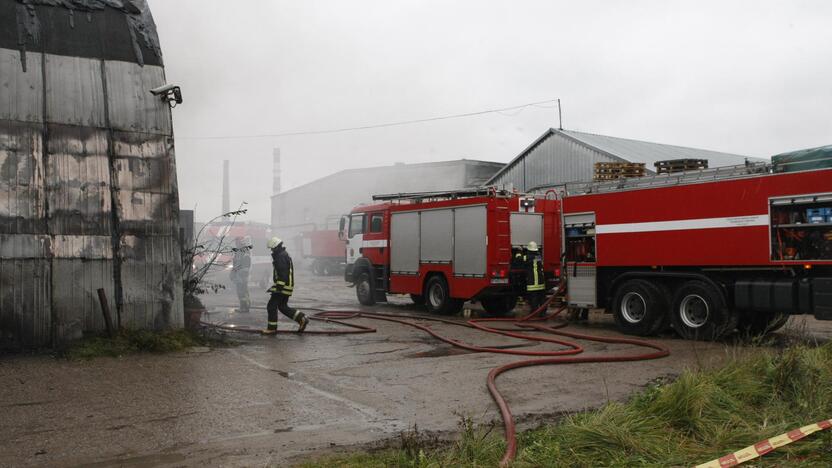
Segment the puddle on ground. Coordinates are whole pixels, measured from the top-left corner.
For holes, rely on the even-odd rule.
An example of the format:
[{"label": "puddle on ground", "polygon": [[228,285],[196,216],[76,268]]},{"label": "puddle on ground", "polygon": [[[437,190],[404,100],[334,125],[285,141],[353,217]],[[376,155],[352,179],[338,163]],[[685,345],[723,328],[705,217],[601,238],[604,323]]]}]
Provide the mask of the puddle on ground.
[{"label": "puddle on ground", "polygon": [[130,457],[128,456],[90,464],[86,464],[83,466],[99,468],[114,466],[129,467],[152,467],[162,465],[179,465],[186,461],[188,458],[180,454],[173,453],[169,454],[156,454]]},{"label": "puddle on ground", "polygon": [[276,369],[268,369],[271,370],[273,372],[277,373],[281,376],[285,378],[290,378],[295,374],[293,373]]},{"label": "puddle on ground", "polygon": [[[407,358],[423,358],[442,357],[467,354],[477,353],[477,351],[471,351],[464,349],[451,346],[442,346],[440,347],[436,347],[430,350],[421,352],[413,353],[403,356]],[[510,345],[485,345],[484,348],[501,349],[510,349],[538,346],[539,342],[529,342],[529,343]]]},{"label": "puddle on ground", "polygon": [[407,358],[424,358],[441,357],[474,353],[473,351],[469,351],[464,349],[453,347],[437,347],[431,350],[421,352],[413,353],[404,356]]}]

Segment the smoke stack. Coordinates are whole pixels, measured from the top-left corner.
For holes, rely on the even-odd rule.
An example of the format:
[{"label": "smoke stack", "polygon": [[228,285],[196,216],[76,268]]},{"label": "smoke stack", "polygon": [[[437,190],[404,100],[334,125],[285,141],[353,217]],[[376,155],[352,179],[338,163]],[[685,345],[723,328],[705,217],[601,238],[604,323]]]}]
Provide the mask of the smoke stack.
[{"label": "smoke stack", "polygon": [[281,191],[281,159],[280,148],[274,148],[273,153],[273,195],[278,195]]},{"label": "smoke stack", "polygon": [[223,164],[223,174],[222,209],[223,214],[230,212],[230,201],[229,178],[229,161],[224,159]]}]

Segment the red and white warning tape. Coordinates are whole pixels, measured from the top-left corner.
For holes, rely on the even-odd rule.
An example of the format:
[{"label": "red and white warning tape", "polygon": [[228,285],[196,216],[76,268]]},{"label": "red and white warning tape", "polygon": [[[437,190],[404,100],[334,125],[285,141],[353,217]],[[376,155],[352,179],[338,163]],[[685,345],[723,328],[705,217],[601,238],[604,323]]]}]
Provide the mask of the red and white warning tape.
[{"label": "red and white warning tape", "polygon": [[708,462],[696,466],[696,468],[719,468],[732,467],[766,454],[776,449],[801,439],[813,433],[832,427],[832,419],[828,419],[812,424],[808,425],[762,441],[738,451]]}]

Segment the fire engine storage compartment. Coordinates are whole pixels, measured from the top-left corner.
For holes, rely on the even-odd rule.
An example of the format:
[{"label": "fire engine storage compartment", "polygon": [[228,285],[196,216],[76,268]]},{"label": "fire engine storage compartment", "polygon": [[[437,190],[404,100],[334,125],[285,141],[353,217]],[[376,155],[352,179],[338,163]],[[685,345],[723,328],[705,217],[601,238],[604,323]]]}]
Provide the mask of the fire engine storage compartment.
[{"label": "fire engine storage compartment", "polygon": [[577,307],[595,307],[597,303],[597,270],[595,262],[595,232],[596,222],[594,213],[580,213],[582,214],[564,215],[565,248],[569,305]]},{"label": "fire engine storage compartment", "polygon": [[392,274],[407,275],[417,275],[421,264],[452,264],[454,276],[484,277],[486,272],[487,252],[486,222],[487,210],[485,205],[391,213],[390,265]]},{"label": "fire engine storage compartment", "polygon": [[[771,260],[775,262],[807,262],[832,260],[832,192],[788,197],[778,197],[770,199]],[[789,278],[785,279],[759,279],[739,281],[735,284],[734,299],[736,307],[740,310],[748,310],[803,314],[814,314],[818,319],[832,320],[832,278]]]},{"label": "fire engine storage compartment", "polygon": [[783,197],[771,199],[770,204],[771,228],[771,252],[773,261],[795,261],[832,260],[832,193],[794,197]]},{"label": "fire engine storage compartment", "polygon": [[532,241],[542,248],[543,244],[543,213],[511,213],[510,217],[511,229],[511,244],[513,248],[521,248],[526,247]]}]

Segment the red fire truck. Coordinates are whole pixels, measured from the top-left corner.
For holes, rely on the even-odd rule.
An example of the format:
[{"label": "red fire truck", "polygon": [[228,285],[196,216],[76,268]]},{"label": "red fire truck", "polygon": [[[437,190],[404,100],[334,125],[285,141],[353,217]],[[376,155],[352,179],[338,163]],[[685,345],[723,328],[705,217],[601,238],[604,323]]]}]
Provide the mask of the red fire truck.
[{"label": "red fire truck", "polygon": [[558,279],[561,240],[559,204],[554,200],[520,196],[509,192],[484,189],[469,191],[441,192],[380,196],[373,197],[379,204],[358,207],[341,222],[342,237],[347,241],[345,280],[355,284],[358,300],[367,306],[386,299],[386,294],[409,294],[415,303],[425,304],[429,311],[442,314],[451,314],[459,311],[466,300],[478,300],[490,314],[501,315],[511,311],[521,290],[519,276],[511,272],[513,251],[534,241],[541,245],[544,271],[550,284]]},{"label": "red fire truck", "polygon": [[299,249],[302,254],[303,258],[312,261],[310,266],[314,275],[323,276],[328,276],[343,273],[345,257],[345,242],[340,238],[338,230],[313,230],[303,232],[298,237]]},{"label": "red fire truck", "polygon": [[564,251],[568,304],[575,308],[604,308],[612,312],[619,328],[626,333],[649,336],[670,324],[680,336],[691,339],[714,339],[739,327],[757,333],[780,328],[791,314],[813,314],[819,319],[832,320],[832,169],[777,173],[771,165],[762,163],[677,174],[667,174],[566,187],[563,202]]},{"label": "red fire truck", "polygon": [[[252,243],[251,257],[252,263],[249,280],[265,287],[271,283],[271,256],[267,247],[266,243],[271,234],[270,228],[267,224],[249,221],[237,221],[233,223],[222,221],[206,225],[201,232],[199,241],[210,252],[220,249],[225,250],[233,246],[236,238],[249,238]],[[214,282],[228,286],[230,282],[229,275],[231,269],[232,255],[228,253],[222,253],[213,260],[218,269],[209,274],[210,279]],[[209,261],[213,253],[207,253],[201,257],[195,258],[194,262],[197,267],[203,262]]]},{"label": "red fire truck", "polygon": [[511,249],[541,237],[546,272],[551,284],[560,276],[565,283],[568,306],[574,309],[600,308],[612,313],[621,332],[647,336],[670,327],[687,339],[715,339],[738,328],[754,333],[777,330],[791,314],[813,314],[817,319],[832,320],[832,168],[788,172],[764,162],[739,166],[558,187],[559,199],[493,191],[377,197],[385,203],[356,208],[342,226],[348,243],[346,280],[354,283],[362,305],[384,300],[386,293],[410,294],[416,302],[426,302],[429,310],[446,314],[459,310],[464,300],[475,299],[494,315],[510,311],[519,292],[509,277]]}]

